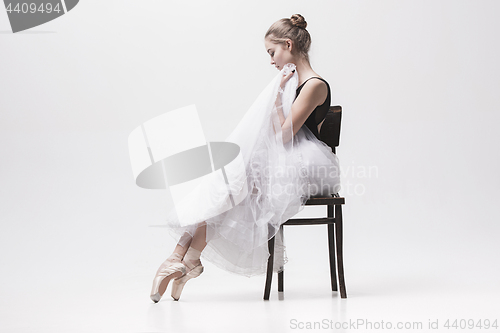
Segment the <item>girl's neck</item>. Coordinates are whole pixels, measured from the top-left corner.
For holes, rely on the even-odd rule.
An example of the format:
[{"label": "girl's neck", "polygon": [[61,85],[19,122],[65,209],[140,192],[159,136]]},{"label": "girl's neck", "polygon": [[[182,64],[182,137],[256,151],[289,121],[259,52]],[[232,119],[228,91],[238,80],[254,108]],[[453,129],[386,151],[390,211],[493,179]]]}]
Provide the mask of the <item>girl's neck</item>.
[{"label": "girl's neck", "polygon": [[304,58],[303,58],[298,61],[295,62],[297,73],[298,71],[299,81],[299,85],[309,78],[313,76],[318,76],[318,74],[314,72],[309,62]]}]

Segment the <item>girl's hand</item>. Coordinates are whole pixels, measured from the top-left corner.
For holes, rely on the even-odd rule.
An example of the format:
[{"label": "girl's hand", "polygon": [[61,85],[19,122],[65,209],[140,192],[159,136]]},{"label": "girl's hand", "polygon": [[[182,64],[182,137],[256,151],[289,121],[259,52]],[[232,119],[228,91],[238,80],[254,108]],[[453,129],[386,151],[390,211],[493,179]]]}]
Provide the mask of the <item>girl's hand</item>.
[{"label": "girl's hand", "polygon": [[281,89],[284,89],[286,83],[293,75],[295,71],[294,69],[293,71],[287,74],[282,76],[280,85]]},{"label": "girl's hand", "polygon": [[292,77],[295,72],[295,69],[293,69],[293,70],[282,76],[280,86],[281,89],[284,89],[286,82]]}]

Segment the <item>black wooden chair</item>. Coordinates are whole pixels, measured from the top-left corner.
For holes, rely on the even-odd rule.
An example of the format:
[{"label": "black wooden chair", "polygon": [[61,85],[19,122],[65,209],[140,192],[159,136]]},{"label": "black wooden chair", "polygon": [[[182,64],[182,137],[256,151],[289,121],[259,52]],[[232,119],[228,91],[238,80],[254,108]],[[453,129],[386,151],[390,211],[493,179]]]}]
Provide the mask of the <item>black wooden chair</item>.
[{"label": "black wooden chair", "polygon": [[[331,283],[332,291],[338,291],[339,286],[341,298],[347,298],[344,276],[342,248],[342,206],[345,202],[344,198],[339,196],[338,194],[331,194],[331,197],[313,197],[308,200],[305,205],[328,205],[327,217],[323,218],[294,218],[290,219],[281,225],[277,235],[283,238],[283,227],[290,225],[310,225],[327,224],[328,236]],[[331,106],[320,129],[320,139],[330,147],[335,154],[336,148],[339,144],[341,119],[342,110],[341,106]],[[270,255],[268,259],[266,282],[264,294],[264,300],[269,300],[273,272],[275,236],[268,241],[268,247]],[[278,272],[278,291],[283,293],[284,287],[284,271]],[[338,277],[338,286],[337,283],[337,275]]]}]

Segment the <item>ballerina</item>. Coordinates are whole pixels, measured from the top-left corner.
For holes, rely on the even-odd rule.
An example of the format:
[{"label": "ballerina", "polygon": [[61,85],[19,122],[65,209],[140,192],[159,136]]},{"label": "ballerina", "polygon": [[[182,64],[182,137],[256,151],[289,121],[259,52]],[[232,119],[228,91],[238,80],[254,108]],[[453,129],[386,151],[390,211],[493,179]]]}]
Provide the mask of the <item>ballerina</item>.
[{"label": "ballerina", "polygon": [[[241,181],[229,186],[233,194],[248,187],[248,195],[236,206],[215,216],[206,214],[228,197],[217,195],[227,189],[212,188],[213,197],[193,202],[202,202],[196,207],[190,207],[191,199],[177,211],[171,210],[167,218],[169,230],[174,237],[181,236],[172,253],[159,267],[154,279],[150,297],[156,303],[162,298],[169,281],[173,279],[171,297],[178,301],[187,281],[200,275],[203,271],[201,256],[223,269],[249,277],[265,273],[268,256],[267,241],[275,235],[281,225],[300,211],[311,196],[327,196],[338,191],[340,187],[338,159],[328,146],[319,139],[319,131],[329,109],[331,97],[329,84],[312,69],[308,56],[311,40],[304,17],[297,13],[288,18],[279,20],[270,27],[264,37],[265,48],[271,59],[271,64],[281,72],[264,90],[226,141],[239,144],[247,173],[236,175]],[[276,237],[275,271],[280,271],[287,260],[284,250],[284,244]],[[180,225],[176,214],[183,214],[184,220],[193,221],[188,225]],[[191,195],[202,193],[194,191]]]}]

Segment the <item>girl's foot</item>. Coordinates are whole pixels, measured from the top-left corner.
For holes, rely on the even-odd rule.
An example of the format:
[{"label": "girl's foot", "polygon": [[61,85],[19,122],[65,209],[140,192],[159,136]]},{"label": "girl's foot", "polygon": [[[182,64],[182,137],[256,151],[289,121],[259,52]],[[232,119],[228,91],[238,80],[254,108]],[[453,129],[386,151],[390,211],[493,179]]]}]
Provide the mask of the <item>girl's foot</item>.
[{"label": "girl's foot", "polygon": [[186,272],[186,267],[182,262],[181,264],[182,257],[179,253],[174,253],[162,263],[158,269],[155,277],[153,281],[152,291],[150,296],[152,300],[156,303],[160,300],[164,293],[167,287],[170,280],[176,278],[183,276]]},{"label": "girl's foot", "polygon": [[182,261],[184,268],[185,274],[175,279],[173,283],[171,295],[174,300],[178,301],[185,284],[188,280],[199,276],[203,271],[203,266],[201,263],[200,258],[201,252],[195,249],[190,247],[187,252]]}]

